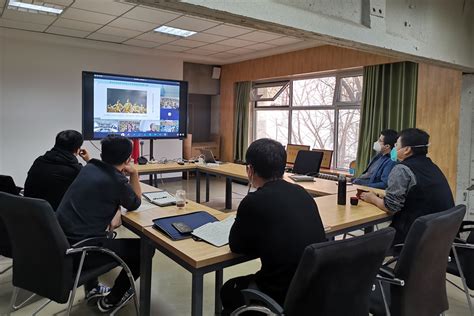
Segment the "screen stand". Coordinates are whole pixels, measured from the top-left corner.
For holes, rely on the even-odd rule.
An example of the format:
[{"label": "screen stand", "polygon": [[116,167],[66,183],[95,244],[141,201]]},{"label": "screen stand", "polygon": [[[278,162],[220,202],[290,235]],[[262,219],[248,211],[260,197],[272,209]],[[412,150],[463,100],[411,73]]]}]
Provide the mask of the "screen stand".
[{"label": "screen stand", "polygon": [[153,150],[153,139],[150,139],[150,147],[149,145],[150,152],[149,157],[150,161],[154,161]]}]

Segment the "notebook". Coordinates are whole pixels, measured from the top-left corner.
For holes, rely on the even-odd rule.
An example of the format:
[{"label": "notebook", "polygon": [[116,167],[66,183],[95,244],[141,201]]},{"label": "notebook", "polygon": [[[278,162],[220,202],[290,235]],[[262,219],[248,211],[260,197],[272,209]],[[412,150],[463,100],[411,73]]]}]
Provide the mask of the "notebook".
[{"label": "notebook", "polygon": [[150,192],[142,193],[143,196],[150,202],[161,207],[176,204],[176,198],[166,191],[157,191],[155,192]]},{"label": "notebook", "polygon": [[227,217],[225,220],[208,223],[195,229],[192,233],[192,235],[217,247],[223,246],[229,243],[229,236],[231,228],[235,220],[235,215]]}]

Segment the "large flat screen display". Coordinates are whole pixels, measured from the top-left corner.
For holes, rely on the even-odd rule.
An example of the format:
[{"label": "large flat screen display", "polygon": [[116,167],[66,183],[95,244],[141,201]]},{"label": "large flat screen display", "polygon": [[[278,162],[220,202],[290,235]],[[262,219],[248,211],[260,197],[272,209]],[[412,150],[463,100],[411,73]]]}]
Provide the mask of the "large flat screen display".
[{"label": "large flat screen display", "polygon": [[132,138],[186,138],[187,108],[187,82],[171,80],[149,78],[88,72],[83,72],[83,133],[85,139],[100,139],[110,134],[116,134]]}]

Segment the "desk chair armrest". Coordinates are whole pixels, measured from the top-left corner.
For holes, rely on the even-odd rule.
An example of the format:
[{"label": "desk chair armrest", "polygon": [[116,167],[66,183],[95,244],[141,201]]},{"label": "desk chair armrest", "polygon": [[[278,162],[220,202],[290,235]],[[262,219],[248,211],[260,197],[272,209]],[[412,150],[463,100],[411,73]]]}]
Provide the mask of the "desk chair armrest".
[{"label": "desk chair armrest", "polygon": [[92,237],[84,239],[72,245],[71,246],[71,247],[76,248],[81,245],[86,244],[92,241],[99,241],[105,239],[115,239],[117,235],[117,232],[113,231],[113,232],[107,234],[107,236],[96,237]]},{"label": "desk chair armrest", "polygon": [[453,242],[453,247],[457,248],[461,248],[474,250],[474,244],[462,243],[455,242],[454,244]]},{"label": "desk chair armrest", "polygon": [[394,278],[395,278],[395,276],[393,272],[394,271],[385,267],[381,267],[379,270],[379,275],[383,277]]},{"label": "desk chair armrest", "polygon": [[283,309],[277,302],[267,295],[257,290],[250,289],[246,289],[241,291],[242,295],[244,296],[244,300],[246,305],[242,307],[235,311],[234,311],[233,315],[238,315],[243,312],[252,310],[256,310],[256,307],[264,308],[266,310],[261,310],[261,312],[272,314],[283,315]]},{"label": "desk chair armrest", "polygon": [[474,221],[463,221],[459,230],[460,233],[465,232],[470,232],[474,230]]},{"label": "desk chair armrest", "polygon": [[382,282],[383,282],[395,285],[402,286],[402,288],[405,284],[405,281],[397,278],[395,277],[386,277],[379,275],[377,275],[376,278],[378,280]]}]

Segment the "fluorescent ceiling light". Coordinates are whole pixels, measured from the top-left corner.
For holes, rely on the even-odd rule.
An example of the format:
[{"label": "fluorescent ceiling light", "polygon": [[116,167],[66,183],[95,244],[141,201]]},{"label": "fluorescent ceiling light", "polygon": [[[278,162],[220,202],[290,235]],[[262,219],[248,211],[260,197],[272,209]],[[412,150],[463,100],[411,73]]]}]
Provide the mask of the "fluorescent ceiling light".
[{"label": "fluorescent ceiling light", "polygon": [[197,33],[197,32],[182,29],[166,26],[162,26],[157,28],[153,31],[171,35],[182,37],[188,37]]},{"label": "fluorescent ceiling light", "polygon": [[8,4],[10,6],[26,9],[33,10],[50,13],[60,15],[63,11],[64,10],[55,8],[38,5],[10,0]]}]

